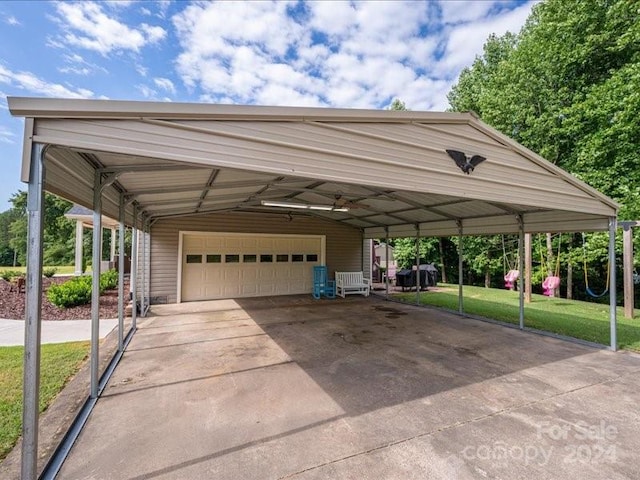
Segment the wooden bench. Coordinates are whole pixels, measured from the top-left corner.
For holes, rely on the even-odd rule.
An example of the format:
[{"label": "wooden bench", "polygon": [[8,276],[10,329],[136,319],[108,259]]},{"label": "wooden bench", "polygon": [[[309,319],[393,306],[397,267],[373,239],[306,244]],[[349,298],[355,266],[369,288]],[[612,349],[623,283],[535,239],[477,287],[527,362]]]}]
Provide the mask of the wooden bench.
[{"label": "wooden bench", "polygon": [[369,296],[370,290],[370,281],[363,277],[363,272],[335,272],[336,293],[343,298],[349,294],[362,294],[365,296]]}]

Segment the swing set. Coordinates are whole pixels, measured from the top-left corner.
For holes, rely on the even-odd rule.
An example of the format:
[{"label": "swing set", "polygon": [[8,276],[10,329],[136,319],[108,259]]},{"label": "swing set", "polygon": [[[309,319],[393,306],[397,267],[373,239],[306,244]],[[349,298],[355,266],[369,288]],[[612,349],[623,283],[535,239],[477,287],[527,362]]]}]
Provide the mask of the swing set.
[{"label": "swing set", "polygon": [[[540,266],[542,274],[545,278],[542,284],[543,294],[550,297],[554,295],[554,291],[559,288],[561,282],[560,275],[560,256],[562,245],[562,234],[559,234],[558,241],[558,248],[556,258],[555,269],[552,275],[545,275],[545,264],[544,251],[539,238]],[[585,234],[582,233],[583,268],[585,281],[585,292],[591,297],[596,299],[603,297],[609,293],[610,267],[609,262],[607,265],[607,275],[606,286],[603,292],[599,293],[594,292],[589,286]],[[502,235],[503,259],[503,268],[505,288],[513,290],[521,272],[513,267],[507,255],[504,237]],[[640,284],[640,275],[634,269],[633,280],[633,284]]]},{"label": "swing set", "polygon": [[[562,237],[560,233],[558,244],[558,251],[556,257],[556,262],[555,271],[553,275],[548,275],[545,279],[542,284],[543,292],[544,295],[549,297],[554,296],[554,291],[559,288],[560,284],[560,253],[561,249]],[[539,247],[541,259],[541,267],[542,275],[544,275],[544,268],[546,264],[544,260],[542,245],[539,240]]]},{"label": "swing set", "polygon": [[[542,284],[543,294],[547,296],[553,296],[555,290],[559,287],[561,282],[560,277],[560,256],[562,244],[562,236],[560,233],[558,241],[558,249],[556,257],[556,261],[555,270],[552,275],[547,275]],[[610,267],[609,262],[607,265],[607,275],[606,286],[603,292],[599,293],[594,292],[589,286],[587,260],[585,235],[582,233],[583,268],[585,281],[585,290],[588,295],[593,298],[601,298],[609,293]],[[544,267],[546,264],[542,244],[539,240],[539,246],[541,265],[542,276],[544,276]],[[634,276],[634,284],[638,278],[638,283],[640,283],[640,275]]]},{"label": "swing set", "polygon": [[[513,290],[516,282],[519,277],[519,270],[513,268],[511,263],[508,258],[505,244],[504,235],[502,235],[503,261],[503,271],[504,275],[505,287],[510,290]],[[507,267],[509,268],[507,273]]]},{"label": "swing set", "polygon": [[582,233],[582,239],[583,261],[583,266],[584,272],[586,293],[590,296],[594,298],[600,298],[604,296],[609,292],[610,276],[610,261],[608,261],[607,266],[607,278],[604,291],[599,294],[595,293],[590,289],[588,281],[588,272],[586,256],[585,237],[584,233]]}]

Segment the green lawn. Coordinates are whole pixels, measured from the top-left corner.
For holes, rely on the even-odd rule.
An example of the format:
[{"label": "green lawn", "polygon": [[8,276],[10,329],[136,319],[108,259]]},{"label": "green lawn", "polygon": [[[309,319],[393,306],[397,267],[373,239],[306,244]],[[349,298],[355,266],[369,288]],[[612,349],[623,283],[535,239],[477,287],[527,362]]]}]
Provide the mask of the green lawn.
[{"label": "green lawn", "polygon": [[[610,344],[609,305],[553,298],[533,294],[531,303],[525,305],[525,326],[606,345]],[[519,292],[500,289],[464,286],[464,309],[466,313],[515,324],[519,323]],[[624,318],[622,308],[618,308],[618,347],[640,352],[640,318],[628,319]],[[438,291],[422,292],[420,296],[421,304],[436,306],[458,311],[458,285],[440,284]],[[416,293],[394,293],[395,297],[411,303],[416,303]]]},{"label": "green lawn", "polygon": [[[54,266],[48,267],[44,265],[43,270],[49,268],[56,268],[56,274],[72,275],[75,271],[75,266],[71,266]],[[26,267],[18,267],[4,266],[0,266],[0,273],[4,271],[15,271],[23,273],[26,273]],[[91,270],[90,266],[88,266],[85,272],[90,272]]]},{"label": "green lawn", "polygon": [[[0,461],[6,457],[21,434],[22,422],[23,350],[22,346],[14,347],[0,347]],[[59,344],[46,344],[42,346],[41,363],[40,404],[40,412],[44,411],[72,376],[78,371],[89,351],[89,342],[71,342]]]}]

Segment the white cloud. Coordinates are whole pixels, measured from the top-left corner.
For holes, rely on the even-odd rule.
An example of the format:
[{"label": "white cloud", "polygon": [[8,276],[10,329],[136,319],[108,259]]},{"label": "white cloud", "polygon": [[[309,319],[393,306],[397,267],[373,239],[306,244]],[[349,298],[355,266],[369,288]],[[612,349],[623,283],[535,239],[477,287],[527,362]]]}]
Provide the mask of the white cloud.
[{"label": "white cloud", "polygon": [[2,125],[0,125],[0,143],[10,144],[14,144],[15,142],[14,138],[15,134]]},{"label": "white cloud", "polygon": [[69,54],[64,54],[62,57],[66,65],[56,68],[59,72],[67,74],[69,73],[83,76],[87,76],[98,72],[107,73],[106,68],[87,61],[80,55],[76,53]]},{"label": "white cloud", "polygon": [[452,1],[442,0],[438,3],[442,13],[442,21],[447,24],[453,24],[461,22],[468,22],[477,20],[486,17],[495,5],[494,1],[460,0]]},{"label": "white cloud", "polygon": [[29,72],[13,72],[0,64],[0,82],[22,90],[25,90],[31,94],[55,97],[70,98],[90,98],[94,96],[93,92],[87,89],[70,87],[57,83],[48,82],[39,78],[35,75]]},{"label": "white cloud", "polygon": [[158,5],[159,10],[156,16],[162,19],[166,18],[166,15],[170,5],[172,2],[172,0],[157,0],[156,4]]},{"label": "white cloud", "polygon": [[531,10],[531,4],[525,4],[513,10],[499,15],[488,17],[482,21],[460,24],[447,30],[447,44],[443,58],[439,63],[436,73],[444,75],[448,72],[458,72],[466,66],[471,65],[476,56],[482,53],[483,45],[490,34],[502,35],[509,31],[513,33],[518,33],[524,24]]},{"label": "white cloud", "polygon": [[100,4],[93,2],[80,2],[76,3],[58,2],[55,6],[58,16],[56,20],[61,24],[64,32],[60,37],[52,40],[50,44],[64,44],[96,51],[104,55],[114,52],[123,51],[131,51],[138,52],[146,45],[156,43],[165,38],[167,32],[159,26],[151,26],[144,23],[136,27],[127,25],[115,18],[114,12],[105,13],[104,6],[123,8],[129,5],[113,2],[109,4]]},{"label": "white cloud", "polygon": [[172,81],[166,78],[154,78],[154,82],[157,87],[164,90],[174,94],[176,93],[176,89],[175,86]]},{"label": "white cloud", "polygon": [[204,101],[290,105],[323,105],[345,107],[381,108],[397,97],[405,101],[409,108],[445,110],[448,106],[446,95],[462,68],[473,61],[490,33],[502,34],[508,30],[517,32],[530,12],[531,3],[511,10],[498,0],[478,2],[443,2],[439,3],[406,1],[366,2],[220,2],[191,4],[172,18],[182,50],[176,60],[176,68],[182,80],[188,88],[201,94]]},{"label": "white cloud", "polygon": [[143,84],[136,85],[136,87],[145,99],[155,99],[156,95],[157,95],[157,91],[148,86]]},{"label": "white cloud", "polygon": [[13,15],[9,15],[3,20],[9,25],[14,26],[18,26],[22,25],[20,21],[14,16]]}]

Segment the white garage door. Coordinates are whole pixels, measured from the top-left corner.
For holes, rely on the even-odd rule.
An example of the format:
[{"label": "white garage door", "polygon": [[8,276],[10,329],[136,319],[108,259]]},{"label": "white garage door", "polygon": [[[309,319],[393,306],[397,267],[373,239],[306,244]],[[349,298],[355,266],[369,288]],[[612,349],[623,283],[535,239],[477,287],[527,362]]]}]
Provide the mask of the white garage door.
[{"label": "white garage door", "polygon": [[261,234],[204,233],[181,232],[181,301],[311,293],[313,280],[312,267],[324,264],[324,236]]}]

